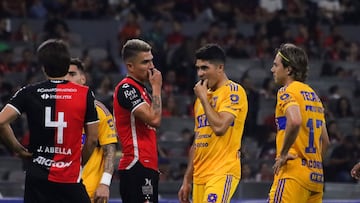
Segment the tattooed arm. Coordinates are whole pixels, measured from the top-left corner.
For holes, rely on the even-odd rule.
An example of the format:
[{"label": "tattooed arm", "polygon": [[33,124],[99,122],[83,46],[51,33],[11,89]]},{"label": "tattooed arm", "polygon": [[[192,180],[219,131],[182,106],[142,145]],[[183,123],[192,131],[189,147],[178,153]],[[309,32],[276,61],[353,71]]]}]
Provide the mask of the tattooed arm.
[{"label": "tattooed arm", "polygon": [[162,106],[161,95],[162,79],[161,72],[154,68],[151,73],[150,69],[149,72],[149,80],[152,87],[152,101],[151,106],[144,104],[135,109],[134,113],[135,117],[139,118],[139,119],[153,127],[159,127],[161,123]]},{"label": "tattooed arm", "polygon": [[113,174],[114,170],[114,161],[116,150],[116,144],[114,143],[110,143],[112,144],[109,144],[102,146],[103,150],[104,164],[104,172],[106,172],[112,174]]},{"label": "tattooed arm", "polygon": [[[104,163],[104,173],[110,174],[112,175],[114,171],[114,159],[116,151],[116,144],[112,143],[111,144],[107,144],[102,146],[103,151]],[[106,202],[109,200],[110,194],[110,190],[109,188],[110,186],[106,184],[100,183],[97,188],[95,192],[94,198],[94,202]]]}]

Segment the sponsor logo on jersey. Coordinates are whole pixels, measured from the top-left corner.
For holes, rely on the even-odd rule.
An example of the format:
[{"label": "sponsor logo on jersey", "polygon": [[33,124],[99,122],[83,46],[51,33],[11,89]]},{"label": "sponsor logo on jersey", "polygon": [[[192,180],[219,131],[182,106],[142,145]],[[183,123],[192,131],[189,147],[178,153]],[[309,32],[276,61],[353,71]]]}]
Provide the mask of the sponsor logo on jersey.
[{"label": "sponsor logo on jersey", "polygon": [[43,93],[50,92],[77,92],[77,89],[73,88],[41,88],[37,89],[37,92]]},{"label": "sponsor logo on jersey", "polygon": [[38,158],[33,159],[33,162],[38,164],[41,165],[49,167],[62,168],[69,167],[72,163],[72,161],[68,162],[63,162],[61,161],[57,162],[51,159],[48,159],[44,157],[40,156],[36,157]]},{"label": "sponsor logo on jersey", "polygon": [[41,98],[45,100],[48,99],[72,99],[72,95],[58,95],[46,94],[47,93],[43,94],[42,93]]},{"label": "sponsor logo on jersey", "polygon": [[310,180],[314,182],[322,183],[324,182],[324,178],[323,174],[313,172],[313,173],[310,174]]},{"label": "sponsor logo on jersey", "polygon": [[211,194],[208,194],[207,202],[210,203],[215,203],[217,200],[217,194],[213,193],[209,193]]},{"label": "sponsor logo on jersey", "polygon": [[132,90],[125,90],[124,93],[125,97],[128,99],[132,100],[138,97],[137,93],[136,92],[135,88],[130,89]]},{"label": "sponsor logo on jersey", "polygon": [[291,96],[289,94],[285,93],[281,95],[280,98],[281,100],[285,100],[289,98]]}]

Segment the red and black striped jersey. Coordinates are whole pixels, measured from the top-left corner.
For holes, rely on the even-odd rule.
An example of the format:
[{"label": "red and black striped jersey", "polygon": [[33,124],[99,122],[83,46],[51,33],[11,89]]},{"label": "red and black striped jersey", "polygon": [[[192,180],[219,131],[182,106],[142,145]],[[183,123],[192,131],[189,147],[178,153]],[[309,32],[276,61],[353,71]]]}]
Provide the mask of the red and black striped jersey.
[{"label": "red and black striped jersey", "polygon": [[119,138],[122,148],[123,155],[119,163],[119,170],[130,169],[138,160],[145,167],[158,170],[157,142],[156,137],[156,129],[144,122],[134,116],[134,111],[141,105],[151,105],[151,98],[145,86],[130,77],[126,77],[116,86],[114,94],[114,105],[113,103],[115,122]]},{"label": "red and black striped jersey", "polygon": [[83,126],[94,122],[98,122],[97,114],[94,103],[94,96],[88,87],[62,80],[49,80],[26,86],[17,91],[10,101],[8,105],[15,109],[19,114],[26,113],[30,135],[28,150],[34,154],[27,170],[27,175],[33,177],[61,183],[73,183],[80,182],[81,176],[81,154],[82,132]]}]

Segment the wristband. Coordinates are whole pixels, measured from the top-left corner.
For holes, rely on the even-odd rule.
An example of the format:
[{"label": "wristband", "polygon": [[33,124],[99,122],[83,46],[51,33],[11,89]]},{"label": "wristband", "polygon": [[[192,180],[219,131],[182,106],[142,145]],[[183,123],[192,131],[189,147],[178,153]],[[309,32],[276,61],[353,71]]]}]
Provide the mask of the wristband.
[{"label": "wristband", "polygon": [[110,186],[111,181],[112,177],[112,174],[108,173],[109,172],[104,172],[100,181],[100,184],[104,184],[105,185]]}]

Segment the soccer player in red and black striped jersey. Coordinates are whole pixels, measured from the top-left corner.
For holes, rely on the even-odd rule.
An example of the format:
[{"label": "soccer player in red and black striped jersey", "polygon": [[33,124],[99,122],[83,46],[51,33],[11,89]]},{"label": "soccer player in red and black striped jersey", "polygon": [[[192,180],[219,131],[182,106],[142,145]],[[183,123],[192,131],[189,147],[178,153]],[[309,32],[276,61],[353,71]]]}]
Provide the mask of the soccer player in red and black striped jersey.
[{"label": "soccer player in red and black striped jersey", "polygon": [[[120,177],[120,193],[123,203],[146,202],[158,203],[158,183],[159,179],[156,128],[160,126],[162,109],[161,104],[161,96],[162,76],[159,70],[154,67],[153,60],[153,56],[151,52],[151,46],[147,43],[138,39],[133,39],[126,42],[122,50],[122,56],[128,71],[128,76],[121,81],[116,87],[114,93],[114,112],[115,122],[122,148],[123,155],[118,166]],[[145,86],[145,82],[149,82],[152,88],[152,95],[149,94]]]},{"label": "soccer player in red and black striped jersey", "polygon": [[[91,201],[95,203],[101,203],[108,202],[110,195],[110,186],[111,180],[114,170],[114,159],[116,151],[117,139],[117,135],[114,124],[112,115],[105,105],[96,99],[95,101],[96,108],[99,120],[99,127],[98,144],[84,168],[82,176],[83,181]],[[81,61],[76,58],[71,59],[69,70],[66,79],[81,85],[86,85],[86,71]],[[86,134],[82,135],[86,137]]]},{"label": "soccer player in red and black striped jersey", "polygon": [[[70,54],[67,46],[63,41],[55,39],[51,39],[42,43],[37,50],[38,60],[39,64],[41,65],[48,80],[26,86],[17,91],[5,107],[0,114],[0,133],[2,137],[12,150],[22,156],[28,156],[25,149],[17,142],[14,134],[10,127],[10,122],[14,120],[23,113],[26,113],[27,117],[30,134],[28,152],[31,153],[31,160],[26,172],[24,203],[69,202],[90,202],[90,199],[81,180],[81,171],[97,144],[98,126],[98,118],[94,103],[94,98],[93,94],[88,87],[79,85],[65,80],[68,70],[70,62]],[[81,151],[82,133],[83,127],[87,135],[85,142]]]}]

